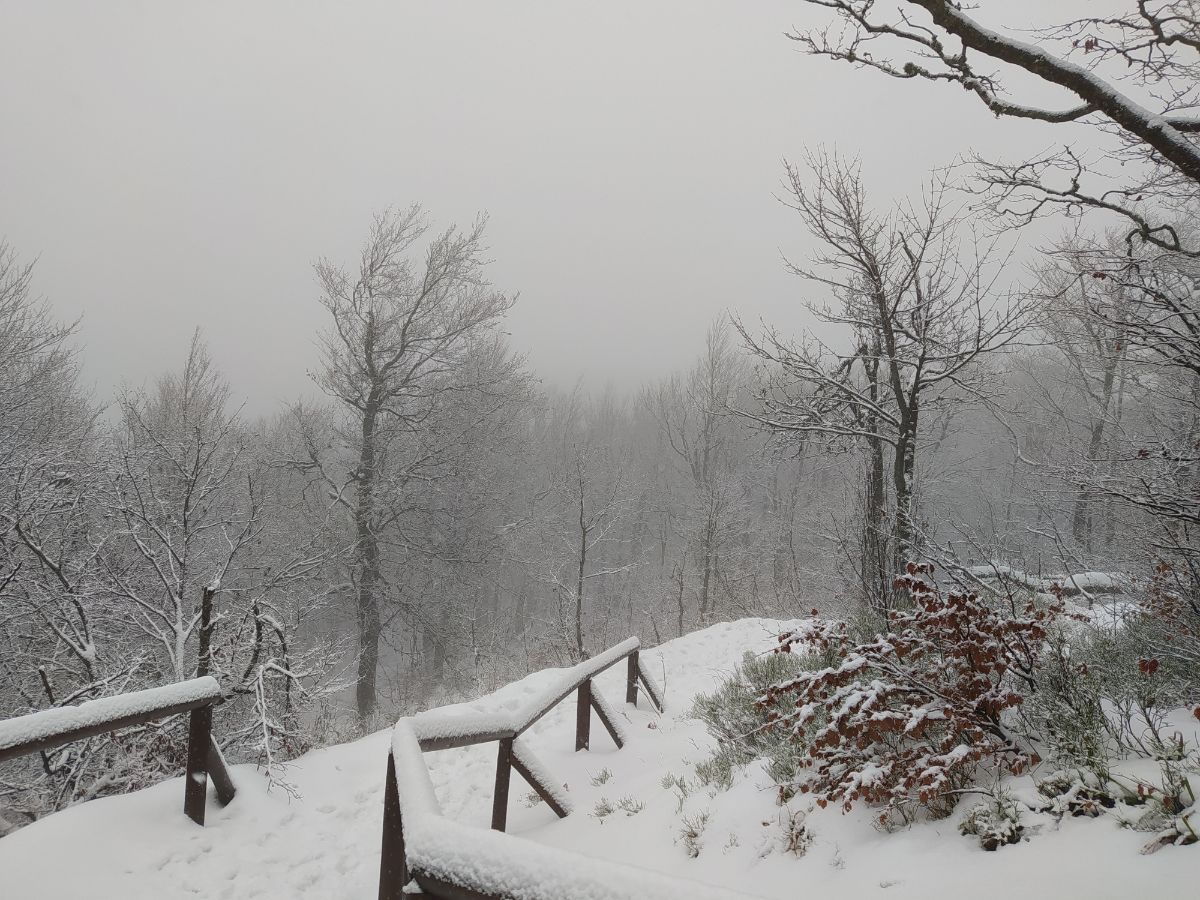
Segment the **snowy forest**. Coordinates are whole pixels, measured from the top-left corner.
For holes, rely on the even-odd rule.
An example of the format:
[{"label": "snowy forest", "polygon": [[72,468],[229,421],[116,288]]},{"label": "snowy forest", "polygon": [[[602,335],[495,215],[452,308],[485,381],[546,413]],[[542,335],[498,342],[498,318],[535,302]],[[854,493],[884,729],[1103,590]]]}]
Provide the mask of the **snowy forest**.
[{"label": "snowy forest", "polygon": [[[205,341],[219,325],[202,319],[172,368],[101,398],[84,379],[81,323],[63,319],[39,285],[38,249],[0,243],[0,719],[210,674],[227,697],[215,719],[229,761],[256,764],[288,793],[288,763],[308,751],[377,732],[403,715],[478,696],[540,669],[573,665],[633,635],[649,647],[748,616],[781,620],[779,653],[756,656],[694,710],[722,742],[699,780],[728,788],[739,765],[768,758],[783,804],[801,792],[840,809],[866,803],[886,828],[949,814],[965,793],[984,797],[963,828],[991,850],[1021,835],[1012,797],[985,784],[1049,762],[1060,781],[1042,793],[1064,814],[1148,801],[1156,810],[1144,840],[1192,844],[1196,747],[1177,725],[1200,712],[1200,118],[1200,18],[1191,0],[1128,3],[1117,15],[1058,22],[1031,44],[980,24],[987,16],[947,0],[806,0],[817,22],[778,39],[821,61],[832,86],[847,65],[975,98],[977,116],[1041,124],[1049,150],[1037,159],[972,158],[929,173],[923,189],[896,199],[851,148],[831,141],[788,149],[776,192],[803,250],[781,260],[808,325],[797,330],[743,315],[733,297],[684,368],[635,388],[544,381],[507,333],[521,284],[497,284],[488,215],[455,224],[409,197],[384,197],[353,239],[358,252],[311,259],[309,304],[321,310],[307,396],[251,417]],[[133,791],[183,771],[183,721],[95,737],[0,769],[0,835],[83,800]],[[1117,760],[1151,760],[1154,774],[1124,779]],[[1055,91],[1046,105],[1019,101],[1026,83]]]}]

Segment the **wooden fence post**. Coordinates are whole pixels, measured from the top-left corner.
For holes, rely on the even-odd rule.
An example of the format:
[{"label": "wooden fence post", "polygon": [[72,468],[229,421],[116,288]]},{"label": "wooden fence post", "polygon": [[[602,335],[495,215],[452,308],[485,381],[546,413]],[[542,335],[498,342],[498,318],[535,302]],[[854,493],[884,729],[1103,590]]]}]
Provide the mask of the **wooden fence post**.
[{"label": "wooden fence post", "polygon": [[410,879],[406,860],[394,756],[389,750],[385,784],[379,889],[378,900],[401,900],[405,886]]},{"label": "wooden fence post", "polygon": [[203,826],[205,821],[205,810],[208,779],[207,762],[211,741],[212,708],[209,704],[192,710],[190,715],[184,807],[185,814],[199,825]]},{"label": "wooden fence post", "polygon": [[638,693],[639,661],[639,656],[638,651],[634,650],[627,659],[626,703],[636,706]]},{"label": "wooden fence post", "polygon": [[504,831],[506,827],[509,789],[511,778],[513,738],[500,739],[499,744],[491,826],[493,830]]},{"label": "wooden fence post", "polygon": [[579,685],[577,696],[576,738],[575,747],[576,751],[589,749],[590,741],[591,701],[591,679],[586,679]]}]

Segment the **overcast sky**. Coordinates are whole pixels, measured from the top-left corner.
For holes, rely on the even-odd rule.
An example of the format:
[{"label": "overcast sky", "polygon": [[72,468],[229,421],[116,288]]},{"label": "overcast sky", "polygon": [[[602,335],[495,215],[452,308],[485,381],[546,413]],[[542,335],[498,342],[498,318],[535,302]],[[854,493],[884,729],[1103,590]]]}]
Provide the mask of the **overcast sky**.
[{"label": "overcast sky", "polygon": [[[902,83],[802,55],[782,32],[820,17],[793,0],[701,0],[325,3],[0,2],[0,232],[23,256],[39,256],[36,286],[65,318],[80,316],[86,375],[102,400],[121,382],[139,384],[180,363],[191,331],[198,324],[249,412],[262,414],[310,389],[305,372],[316,364],[313,335],[324,325],[310,266],[319,255],[350,261],[364,237],[373,210],[420,201],[444,224],[489,211],[494,282],[522,296],[511,322],[512,341],[546,382],[635,385],[685,365],[699,352],[706,327],[725,308],[794,331],[806,326],[805,285],[783,271],[780,252],[802,259],[808,244],[794,217],[775,200],[782,160],[822,143],[858,155],[881,198],[916,190],[929,171],[974,146],[1004,156],[1047,146],[1062,134],[1035,124],[997,122],[960,90]],[[986,21],[1018,24],[1044,2],[988,0]]]}]

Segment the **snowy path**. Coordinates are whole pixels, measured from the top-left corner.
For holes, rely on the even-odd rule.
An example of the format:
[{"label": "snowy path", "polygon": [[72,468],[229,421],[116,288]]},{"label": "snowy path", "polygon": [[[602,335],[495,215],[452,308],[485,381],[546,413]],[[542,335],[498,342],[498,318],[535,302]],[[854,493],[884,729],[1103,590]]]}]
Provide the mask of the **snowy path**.
[{"label": "snowy path", "polygon": [[[718,625],[643,653],[649,669],[666,690],[667,715],[624,707],[622,666],[599,676],[596,686],[623,717],[632,740],[618,753],[597,721],[592,724],[592,751],[573,753],[575,702],[568,698],[527,735],[531,748],[565,785],[576,811],[561,821],[543,804],[527,805],[528,789],[514,773],[508,831],[532,840],[772,898],[949,898],[1053,897],[1124,898],[1152,892],[1191,897],[1200,882],[1200,848],[1170,848],[1148,858],[1137,854],[1145,836],[1121,830],[1109,819],[1066,821],[1061,830],[989,855],[957,833],[955,818],[887,836],[872,829],[868,814],[821,811],[809,818],[816,836],[808,855],[800,859],[780,849],[780,812],[768,779],[751,769],[725,794],[698,788],[683,799],[660,783],[667,773],[694,780],[693,764],[704,758],[711,743],[699,722],[686,718],[691,696],[714,687],[746,649],[767,650],[782,624],[762,619]],[[181,814],[182,789],[178,779],[132,795],[86,803],[0,839],[0,898],[7,900],[75,900],[80,897],[144,900],[184,897],[284,900],[295,898],[374,898],[377,885],[383,779],[389,734],[382,732],[354,743],[315,751],[298,760],[288,775],[301,796],[265,791],[264,781],[251,766],[234,768],[240,794],[226,810],[210,804],[208,827],[198,829]],[[444,814],[484,828],[489,823],[496,745],[487,745],[425,754]],[[515,710],[554,674],[537,673],[488,698],[488,703]],[[683,818],[709,814],[698,858],[689,858],[679,838]],[[601,799],[615,805],[627,797],[629,809],[598,818],[593,814]],[[495,705],[467,704],[468,708],[496,710]]]},{"label": "snowy path", "polygon": [[[178,778],[130,795],[91,802],[52,816],[0,840],[0,895],[6,900],[66,900],[86,896],[135,900],[191,896],[209,898],[373,898],[377,885],[383,779],[389,736],[385,731],[353,743],[314,751],[297,760],[287,776],[301,794],[292,799],[277,789],[267,794],[263,778],[250,766],[233,767],[240,793],[225,810],[210,802],[207,827],[198,829],[181,814],[182,789]],[[688,704],[676,687],[687,683],[689,693],[712,682],[740,655],[740,641],[750,633],[760,645],[770,640],[774,622],[744,623],[725,636],[726,625],[690,641],[684,654],[669,652],[665,680],[660,649],[644,651],[649,670],[665,685],[672,714],[681,714]],[[485,828],[490,820],[496,744],[425,754],[444,814]],[[599,722],[592,725],[593,752],[573,754],[575,703],[569,698],[533,727],[527,738],[536,753],[568,786],[572,795],[593,790],[587,782],[589,772],[614,764],[617,754]],[[529,791],[515,774],[508,828],[513,833],[548,830],[559,822],[543,803],[532,809],[523,802]],[[643,705],[630,716],[636,742],[624,753],[641,763],[653,751],[648,724],[659,718]],[[540,672],[489,697],[511,710],[538,691],[547,674]],[[598,689],[615,706],[624,710],[624,667],[617,667],[597,678]],[[579,818],[585,816],[595,802],[576,799]]]}]

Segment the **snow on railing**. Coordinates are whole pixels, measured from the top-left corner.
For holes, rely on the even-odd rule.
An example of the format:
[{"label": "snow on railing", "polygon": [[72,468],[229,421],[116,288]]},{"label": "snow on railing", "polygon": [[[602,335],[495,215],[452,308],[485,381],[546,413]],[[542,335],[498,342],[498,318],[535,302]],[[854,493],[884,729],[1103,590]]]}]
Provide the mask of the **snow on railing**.
[{"label": "snow on railing", "polygon": [[[629,865],[597,859],[455,822],[442,815],[423,759],[413,719],[402,719],[393,730],[391,758],[395,760],[394,774],[403,820],[403,846],[407,862],[399,888],[412,876],[425,894],[437,898],[477,897],[522,900],[748,900],[747,896]],[[403,896],[398,893],[385,894],[381,883],[380,899]]]},{"label": "snow on railing", "polygon": [[[595,712],[619,749],[628,739],[612,707],[594,689],[592,678],[627,658],[626,702],[636,705],[640,685],[661,713],[662,694],[641,666],[638,639],[632,638],[556,675],[534,698],[513,711],[462,712],[433,710],[400,720],[394,727],[386,774],[379,900],[400,900],[412,879],[426,895],[437,898],[473,897],[482,900],[658,900],[687,897],[691,900],[745,900],[745,896],[630,866],[597,860],[498,834],[505,829],[511,768],[516,770],[561,818],[571,811],[566,799],[554,786],[555,781],[519,736],[573,691],[577,692],[576,750],[589,748],[591,711]],[[493,741],[499,742],[491,831],[463,825],[442,816],[422,752]]]},{"label": "snow on railing", "polygon": [[[642,681],[656,706],[661,710],[661,694],[649,685],[647,677],[636,661],[640,642],[637,638],[631,638],[570,668],[564,669],[535,696],[519,709],[464,713],[453,709],[434,709],[419,714],[413,718],[415,732],[424,750],[446,749],[518,736],[584,683],[625,658],[632,659],[629,677],[636,691],[636,678]],[[486,704],[487,698],[482,698],[477,704]]]},{"label": "snow on railing", "polygon": [[223,701],[219,683],[209,675],[178,683],[89,701],[77,705],[58,707],[0,721],[0,762],[83,739],[190,711],[187,775],[185,779],[185,813],[200,825],[204,824],[207,783],[211,773],[220,803],[227,804],[236,792],[220,751],[211,736],[212,707]]},{"label": "snow on railing", "polygon": [[186,711],[201,705],[208,705],[221,699],[221,690],[215,678],[207,676],[173,684],[89,701],[76,705],[47,709],[0,722],[0,760],[57,745],[119,728],[124,720],[137,720],[136,725],[146,714],[168,715],[160,710]]}]

